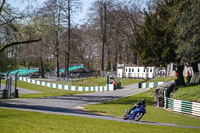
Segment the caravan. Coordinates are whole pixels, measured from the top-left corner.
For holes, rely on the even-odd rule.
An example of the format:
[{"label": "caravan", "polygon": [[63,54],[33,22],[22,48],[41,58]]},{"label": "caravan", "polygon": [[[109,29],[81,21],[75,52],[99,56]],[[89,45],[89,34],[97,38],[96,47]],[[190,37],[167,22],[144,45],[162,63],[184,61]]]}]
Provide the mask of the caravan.
[{"label": "caravan", "polygon": [[155,67],[147,67],[143,66],[129,65],[123,65],[125,66],[121,66],[117,68],[117,77],[120,78],[154,78],[155,76]]}]

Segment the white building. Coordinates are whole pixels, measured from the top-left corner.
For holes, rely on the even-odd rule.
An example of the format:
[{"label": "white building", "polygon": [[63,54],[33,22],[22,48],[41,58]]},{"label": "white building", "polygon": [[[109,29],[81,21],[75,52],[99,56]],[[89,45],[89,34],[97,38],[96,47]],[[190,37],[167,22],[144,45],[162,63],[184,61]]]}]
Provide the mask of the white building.
[{"label": "white building", "polygon": [[154,78],[155,76],[155,67],[150,67],[138,66],[132,65],[128,65],[126,66],[121,66],[117,68],[117,77],[120,78],[124,77],[127,78]]}]

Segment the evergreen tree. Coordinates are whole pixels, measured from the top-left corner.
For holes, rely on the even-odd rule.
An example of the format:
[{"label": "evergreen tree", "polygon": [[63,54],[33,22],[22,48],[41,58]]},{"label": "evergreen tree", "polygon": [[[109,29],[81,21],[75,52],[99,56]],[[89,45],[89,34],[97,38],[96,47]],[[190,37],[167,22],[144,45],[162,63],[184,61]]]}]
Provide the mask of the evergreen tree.
[{"label": "evergreen tree", "polygon": [[143,26],[141,26],[140,30],[136,32],[137,47],[138,53],[142,59],[144,64],[146,65],[165,66],[170,63],[176,63],[177,65],[178,71],[177,69],[178,75],[178,84],[183,85],[185,84],[183,74],[183,68],[184,68],[183,64],[180,59],[181,58],[178,58],[177,50],[179,46],[177,41],[175,41],[176,34],[175,30],[174,30],[177,25],[177,24],[174,18],[176,18],[173,13],[175,9],[176,11],[177,5],[182,1],[176,0],[165,0],[162,2],[157,4],[156,10],[155,11],[151,10],[149,12],[145,11],[144,13],[145,17],[145,22]]},{"label": "evergreen tree", "polygon": [[200,60],[200,9],[200,0],[192,0],[194,1],[188,0],[185,0],[177,2],[176,7],[171,11],[172,16],[170,19],[171,25],[176,25],[172,28],[174,28],[174,35],[173,41],[177,46],[176,55],[177,53],[177,59],[180,63],[181,64],[188,63],[193,66],[193,68],[194,72],[198,72],[198,67],[197,65]]}]

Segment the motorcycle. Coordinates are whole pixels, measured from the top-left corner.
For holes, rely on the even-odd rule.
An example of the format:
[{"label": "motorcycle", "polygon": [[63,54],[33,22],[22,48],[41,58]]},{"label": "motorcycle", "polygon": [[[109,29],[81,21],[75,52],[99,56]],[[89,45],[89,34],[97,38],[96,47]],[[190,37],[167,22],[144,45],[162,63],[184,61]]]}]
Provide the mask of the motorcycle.
[{"label": "motorcycle", "polygon": [[138,108],[136,105],[136,108],[132,109],[132,107],[130,107],[131,109],[130,110],[126,109],[125,108],[125,113],[123,117],[124,120],[129,120],[127,119],[138,121],[141,119],[146,112],[146,109],[144,105],[140,105]]}]

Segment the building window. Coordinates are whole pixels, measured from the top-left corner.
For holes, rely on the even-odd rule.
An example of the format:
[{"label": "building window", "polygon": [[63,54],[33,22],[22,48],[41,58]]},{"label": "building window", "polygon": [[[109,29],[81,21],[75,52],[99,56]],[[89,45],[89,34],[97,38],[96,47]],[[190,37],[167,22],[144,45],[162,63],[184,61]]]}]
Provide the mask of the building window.
[{"label": "building window", "polygon": [[131,68],[129,68],[129,72],[131,72]]},{"label": "building window", "polygon": [[140,69],[138,67],[138,72],[140,72]]},{"label": "building window", "polygon": [[145,73],[145,69],[144,67],[144,71]]},{"label": "building window", "polygon": [[152,68],[151,67],[150,72],[152,72]]},{"label": "building window", "polygon": [[134,72],[134,68],[132,68],[132,72]]},{"label": "building window", "polygon": [[128,71],[126,67],[126,73]]}]

